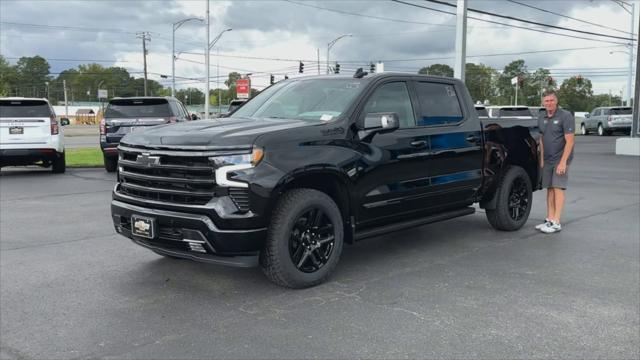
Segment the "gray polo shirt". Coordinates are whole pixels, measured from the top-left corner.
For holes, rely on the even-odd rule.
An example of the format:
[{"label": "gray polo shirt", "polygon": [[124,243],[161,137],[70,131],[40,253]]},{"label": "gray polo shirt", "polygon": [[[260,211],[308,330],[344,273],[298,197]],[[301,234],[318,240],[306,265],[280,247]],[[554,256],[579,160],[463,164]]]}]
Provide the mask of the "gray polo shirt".
[{"label": "gray polo shirt", "polygon": [[[565,134],[574,134],[575,121],[573,116],[570,112],[558,107],[553,116],[549,118],[546,111],[541,111],[538,120],[538,126],[542,135],[544,151],[544,160],[546,164],[555,165],[560,161],[566,144]],[[573,158],[573,148],[567,162],[570,163]]]}]

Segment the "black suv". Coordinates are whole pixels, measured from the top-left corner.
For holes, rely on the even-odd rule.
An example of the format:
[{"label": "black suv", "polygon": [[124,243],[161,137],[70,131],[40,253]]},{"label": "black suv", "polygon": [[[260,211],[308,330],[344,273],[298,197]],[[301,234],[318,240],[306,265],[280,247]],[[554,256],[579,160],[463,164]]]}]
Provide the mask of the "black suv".
[{"label": "black suv", "polygon": [[315,285],[325,280],[336,266],[344,244],[401,229],[474,213],[473,203],[479,203],[493,228],[508,231],[518,230],[527,220],[532,204],[532,191],[539,187],[537,134],[536,120],[479,119],[464,83],[454,79],[416,75],[386,73],[367,76],[360,72],[353,77],[325,76],[291,79],[270,86],[226,118],[155,127],[144,132],[128,134],[119,147],[118,183],[114,190],[111,210],[116,231],[148,249],[171,258],[183,258],[235,266],[261,266],[268,277],[278,284],[295,288]]},{"label": "black suv", "polygon": [[100,144],[103,154],[105,169],[109,172],[115,172],[117,165],[117,147],[123,137],[130,132],[144,130],[149,126],[186,121],[191,119],[189,113],[180,101],[172,97],[133,97],[129,98],[114,98],[110,100],[105,112],[104,117],[100,124]]}]

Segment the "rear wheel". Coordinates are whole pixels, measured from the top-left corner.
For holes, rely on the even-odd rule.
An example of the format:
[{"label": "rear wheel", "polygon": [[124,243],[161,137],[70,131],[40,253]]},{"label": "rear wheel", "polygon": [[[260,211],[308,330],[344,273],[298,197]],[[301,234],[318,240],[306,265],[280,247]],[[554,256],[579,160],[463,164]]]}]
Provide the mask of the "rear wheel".
[{"label": "rear wheel", "polygon": [[530,179],[525,170],[520,167],[515,166],[511,166],[504,175],[496,192],[496,205],[495,209],[486,209],[486,215],[489,222],[495,229],[506,231],[514,231],[520,229],[527,221],[531,210],[532,200],[532,187]]},{"label": "rear wheel", "polygon": [[275,208],[267,237],[265,248],[260,255],[260,263],[263,271],[269,279],[279,285],[292,288],[303,288],[313,286],[323,282],[328,278],[336,266],[342,251],[344,231],[341,213],[334,201],[327,194],[311,189],[294,189],[284,194]]},{"label": "rear wheel", "polygon": [[597,132],[599,136],[603,136],[607,135],[607,133],[604,129],[602,125],[603,124],[598,124]]},{"label": "rear wheel", "polygon": [[103,154],[104,164],[105,170],[108,172],[115,172],[117,168],[117,157],[111,157],[104,155]]},{"label": "rear wheel", "polygon": [[57,156],[52,162],[52,173],[64,173],[66,170],[66,161],[65,152],[61,152],[63,153],[57,155]]}]

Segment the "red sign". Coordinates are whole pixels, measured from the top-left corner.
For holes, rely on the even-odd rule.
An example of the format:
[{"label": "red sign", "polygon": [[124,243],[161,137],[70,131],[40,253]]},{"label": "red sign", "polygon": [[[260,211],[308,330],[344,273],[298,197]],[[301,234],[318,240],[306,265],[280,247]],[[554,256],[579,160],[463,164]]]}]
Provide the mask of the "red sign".
[{"label": "red sign", "polygon": [[250,80],[248,79],[238,79],[236,83],[236,86],[237,98],[241,99],[242,98],[247,99],[249,98],[250,90]]}]

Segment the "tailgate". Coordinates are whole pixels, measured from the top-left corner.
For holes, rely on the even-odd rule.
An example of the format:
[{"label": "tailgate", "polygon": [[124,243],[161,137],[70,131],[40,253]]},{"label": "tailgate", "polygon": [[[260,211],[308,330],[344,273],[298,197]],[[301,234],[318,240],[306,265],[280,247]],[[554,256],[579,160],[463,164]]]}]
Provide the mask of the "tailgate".
[{"label": "tailgate", "polygon": [[610,122],[615,125],[631,125],[632,121],[632,115],[611,115],[611,119]]},{"label": "tailgate", "polygon": [[49,140],[51,136],[51,128],[50,119],[46,118],[0,118],[0,144],[4,145],[35,144],[46,144]]},{"label": "tailgate", "polygon": [[139,131],[145,129],[146,127],[164,124],[169,123],[169,119],[165,118],[137,118],[133,119],[129,118],[118,118],[114,119],[106,119],[105,121],[107,136],[116,135],[120,137],[124,135],[133,131]]}]

